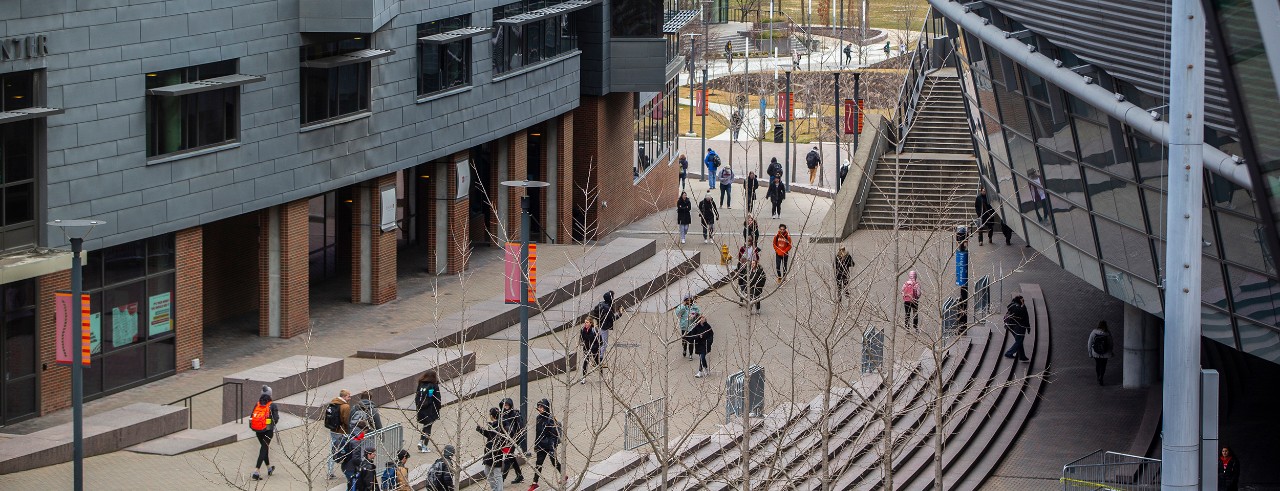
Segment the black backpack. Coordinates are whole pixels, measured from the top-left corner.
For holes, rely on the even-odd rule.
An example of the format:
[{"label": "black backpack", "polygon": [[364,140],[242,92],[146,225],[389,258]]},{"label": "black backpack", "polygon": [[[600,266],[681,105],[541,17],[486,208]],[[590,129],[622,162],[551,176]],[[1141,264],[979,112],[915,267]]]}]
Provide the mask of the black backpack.
[{"label": "black backpack", "polygon": [[1091,344],[1092,350],[1097,354],[1101,355],[1110,353],[1112,349],[1112,342],[1109,334],[1100,334],[1095,336]]},{"label": "black backpack", "polygon": [[326,406],[323,419],[325,428],[326,428],[333,432],[340,432],[344,422],[341,416],[341,405],[336,403],[331,403]]},{"label": "black backpack", "polygon": [[712,161],[716,167],[720,167],[721,165],[721,160],[718,154],[712,154]]}]

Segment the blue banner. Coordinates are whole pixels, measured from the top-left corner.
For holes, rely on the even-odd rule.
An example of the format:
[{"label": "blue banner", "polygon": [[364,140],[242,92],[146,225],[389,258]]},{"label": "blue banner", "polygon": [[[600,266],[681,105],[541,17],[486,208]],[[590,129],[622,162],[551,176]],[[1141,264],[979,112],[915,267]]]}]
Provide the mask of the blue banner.
[{"label": "blue banner", "polygon": [[955,256],[956,272],[956,285],[962,287],[967,285],[968,279],[968,251],[957,251]]}]

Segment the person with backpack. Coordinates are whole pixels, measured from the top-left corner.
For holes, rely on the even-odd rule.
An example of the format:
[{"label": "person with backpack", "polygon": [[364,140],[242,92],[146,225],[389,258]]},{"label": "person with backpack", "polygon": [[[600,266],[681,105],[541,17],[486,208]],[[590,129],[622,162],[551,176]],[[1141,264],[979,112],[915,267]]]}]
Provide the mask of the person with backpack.
[{"label": "person with backpack", "polygon": [[721,164],[721,160],[718,154],[714,150],[709,148],[705,157],[704,162],[706,169],[706,173],[705,175],[710,184],[709,190],[714,190],[716,181],[717,171]]},{"label": "person with backpack", "polygon": [[680,239],[680,243],[684,245],[691,220],[691,216],[692,204],[685,191],[682,191],[677,201],[676,211],[677,213],[677,221]]},{"label": "person with backpack", "polygon": [[375,431],[382,428],[382,422],[375,403],[371,400],[372,394],[368,391],[364,391],[359,395],[359,400],[350,410],[350,419],[348,426],[352,428],[357,427],[357,423],[364,420],[369,420],[368,428]]},{"label": "person with backpack", "polygon": [[771,217],[775,219],[781,218],[781,210],[782,204],[785,199],[786,189],[780,177],[773,177],[766,194],[766,198],[771,202]]},{"label": "person with backpack", "polygon": [[757,315],[761,310],[761,301],[767,281],[765,272],[758,260],[754,260],[749,263],[747,271],[746,289],[748,303],[747,306],[749,316],[752,311],[751,307],[753,302]]},{"label": "person with backpack", "polygon": [[426,483],[426,489],[429,491],[455,491],[455,487],[451,465],[451,460],[455,453],[455,448],[451,445],[446,445],[442,451],[441,457],[434,462],[427,472]]},{"label": "person with backpack", "polygon": [[324,417],[324,426],[330,431],[331,443],[331,454],[327,464],[328,480],[336,479],[334,472],[334,465],[340,463],[344,442],[348,439],[351,430],[349,426],[350,410],[350,392],[344,388],[325,408]]},{"label": "person with backpack", "polygon": [[776,157],[772,157],[769,165],[766,170],[766,174],[771,182],[774,178],[781,179],[784,177],[784,169],[782,164],[778,161]]},{"label": "person with backpack", "polygon": [[731,166],[722,166],[718,172],[717,179],[720,185],[720,196],[719,205],[731,209],[732,194],[731,189],[732,184],[736,176]]},{"label": "person with backpack", "polygon": [[1104,377],[1108,360],[1112,356],[1113,348],[1113,339],[1106,321],[1100,321],[1096,327],[1090,332],[1088,340],[1088,350],[1089,356],[1095,361],[1095,369],[1096,379],[1099,385],[1104,385]]},{"label": "person with backpack", "polygon": [[439,419],[439,413],[442,402],[438,382],[438,373],[434,370],[427,370],[419,379],[415,397],[416,419],[422,430],[418,447],[421,454],[430,452],[429,443],[433,424]]},{"label": "person with backpack", "polygon": [[370,445],[361,449],[359,460],[355,467],[355,471],[350,486],[350,491],[379,491],[378,480],[379,477],[376,465],[376,451],[374,446]]},{"label": "person with backpack", "polygon": [[701,314],[700,306],[696,305],[694,296],[691,294],[685,296],[681,304],[675,308],[675,312],[678,322],[678,326],[681,336],[682,356],[686,359],[692,359],[694,352],[692,342],[686,336],[696,320]]},{"label": "person with backpack", "polygon": [[407,450],[402,449],[397,452],[397,460],[393,462],[388,462],[380,477],[380,487],[381,491],[413,491],[409,483],[407,464],[410,454]]},{"label": "person with backpack", "polygon": [[849,282],[849,276],[851,268],[855,265],[851,254],[848,253],[846,247],[841,246],[836,255],[834,262],[835,277],[837,288],[837,297],[838,301],[845,296],[847,287]]},{"label": "person with backpack", "polygon": [[678,162],[680,166],[679,181],[681,189],[687,189],[688,160],[685,154],[681,152],[678,157]]},{"label": "person with backpack", "polygon": [[986,187],[982,187],[975,198],[974,203],[976,231],[980,246],[984,244],[983,239],[983,233],[986,232],[986,241],[994,243],[993,235],[994,233],[994,219],[995,213],[987,197]]},{"label": "person with backpack", "polygon": [[608,291],[603,294],[602,299],[593,309],[591,316],[598,320],[600,332],[599,348],[600,368],[608,368],[608,363],[606,357],[609,338],[610,334],[614,327],[614,322],[621,317],[621,312],[614,308],[614,291]]},{"label": "person with backpack", "polygon": [[502,450],[505,446],[503,442],[504,438],[500,426],[500,410],[495,407],[489,409],[489,420],[487,425],[477,425],[476,430],[484,437],[486,442],[481,460],[484,470],[485,479],[492,491],[502,491],[503,486],[502,467]]},{"label": "person with backpack", "polygon": [[363,447],[365,435],[369,430],[369,420],[361,420],[351,428],[351,433],[344,438],[339,460],[343,474],[347,482],[346,489],[350,490],[354,487],[363,457]]},{"label": "person with backpack", "polygon": [[718,211],[709,191],[704,195],[704,199],[698,205],[704,240],[704,244],[711,243],[714,235],[715,223],[718,218]]},{"label": "person with backpack", "polygon": [[852,60],[852,43],[844,45],[846,46],[843,48],[844,60],[844,65],[850,65]]},{"label": "person with backpack", "polygon": [[[558,475],[562,475],[563,469],[556,454],[561,437],[559,424],[551,414],[551,402],[544,398],[536,404],[537,418],[535,424],[535,440],[534,447],[536,458],[533,481],[527,491],[535,491],[539,485],[540,476],[544,461],[548,456]],[[562,476],[562,480],[567,480],[567,476]]]},{"label": "person with backpack", "polygon": [[809,184],[812,185],[814,184],[821,166],[821,158],[818,147],[814,146],[806,156],[806,166],[809,171]]},{"label": "person with backpack", "polygon": [[1024,338],[1030,327],[1029,315],[1022,295],[1016,294],[1011,302],[1007,307],[1004,319],[1004,327],[1015,337],[1012,346],[1003,354],[1007,358],[1014,358],[1019,361],[1027,361],[1030,359],[1024,354]]},{"label": "person with backpack", "polygon": [[904,325],[918,329],[919,325],[918,301],[922,294],[917,277],[917,272],[913,270],[908,272],[908,279],[902,286],[901,291],[905,314]]},{"label": "person with backpack", "polygon": [[746,190],[747,200],[747,214],[750,215],[752,210],[754,210],[756,206],[756,190],[760,188],[760,178],[756,175],[756,171],[747,171],[747,178],[742,180],[742,187]]},{"label": "person with backpack", "polygon": [[504,446],[502,468],[502,477],[504,482],[510,470],[514,469],[516,478],[511,482],[515,484],[522,483],[524,478],[520,464],[517,457],[521,450],[526,449],[526,424],[519,410],[514,407],[514,401],[510,398],[505,398],[500,401],[500,426],[504,436]]},{"label": "person with backpack", "polygon": [[580,331],[580,344],[583,354],[583,361],[580,384],[585,384],[586,377],[588,373],[589,366],[593,361],[597,367],[600,365],[600,334],[593,317],[589,316],[584,319],[582,328]]},{"label": "person with backpack", "polygon": [[759,226],[754,216],[747,214],[743,223],[743,235],[744,243],[748,245],[758,242],[760,234]]},{"label": "person with backpack", "polygon": [[700,314],[697,321],[686,336],[694,346],[694,351],[699,357],[699,366],[697,372],[695,372],[695,378],[700,378],[708,374],[709,368],[707,358],[714,340],[714,332],[705,315]]},{"label": "person with backpack", "polygon": [[793,242],[785,224],[779,224],[778,230],[773,240],[773,246],[776,254],[775,265],[777,280],[780,283],[785,277],[789,270],[789,259]]},{"label": "person with backpack", "polygon": [[251,413],[249,425],[254,432],[260,446],[258,455],[252,475],[253,481],[261,480],[260,470],[263,465],[267,465],[267,476],[272,475],[275,467],[271,465],[269,457],[269,447],[275,435],[275,426],[279,419],[278,409],[274,404],[268,387],[264,385],[259,401]]}]

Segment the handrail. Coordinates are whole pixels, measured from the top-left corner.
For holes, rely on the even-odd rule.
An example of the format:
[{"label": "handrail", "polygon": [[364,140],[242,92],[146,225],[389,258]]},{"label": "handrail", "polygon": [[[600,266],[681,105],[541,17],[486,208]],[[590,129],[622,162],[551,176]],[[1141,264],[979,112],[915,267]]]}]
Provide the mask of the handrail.
[{"label": "handrail", "polygon": [[243,394],[243,383],[235,381],[227,381],[215,386],[195,393],[167,404],[165,405],[175,405],[182,403],[184,407],[188,408],[188,414],[189,418],[188,425],[188,429],[193,428],[193,408],[194,398],[209,392],[220,389],[225,386],[230,385],[236,386],[235,396],[236,400],[236,423],[242,423],[244,415]]},{"label": "handrail", "polygon": [[926,75],[931,71],[928,67],[928,56],[931,50],[927,34],[934,23],[933,13],[931,8],[924,20],[922,27],[918,35],[915,47],[908,62],[907,72],[900,87],[894,114],[892,120],[894,133],[897,137],[896,150],[899,154],[914,121],[915,115],[915,107],[921,94]]}]

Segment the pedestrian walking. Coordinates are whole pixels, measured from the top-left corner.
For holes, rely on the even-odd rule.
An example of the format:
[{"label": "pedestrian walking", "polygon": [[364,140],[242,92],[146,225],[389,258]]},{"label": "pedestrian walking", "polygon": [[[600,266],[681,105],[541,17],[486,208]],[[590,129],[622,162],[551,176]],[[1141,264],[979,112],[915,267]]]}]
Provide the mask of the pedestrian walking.
[{"label": "pedestrian walking", "polygon": [[845,247],[841,246],[836,255],[834,262],[835,278],[837,286],[837,299],[842,298],[846,294],[846,290],[849,280],[850,271],[854,264],[854,260]]},{"label": "pedestrian walking", "polygon": [[997,216],[996,218],[999,222],[1001,228],[1002,234],[1004,237],[1007,245],[1011,245],[1013,230],[1004,219]]},{"label": "pedestrian walking", "polygon": [[614,307],[614,291],[608,291],[603,294],[602,299],[593,309],[591,316],[597,320],[600,332],[599,350],[600,364],[600,368],[608,368],[608,363],[606,357],[610,334],[614,327],[614,322],[621,316],[621,312]]},{"label": "pedestrian walking", "polygon": [[806,155],[806,166],[809,171],[809,184],[814,185],[821,165],[821,158],[818,147],[814,146]]},{"label": "pedestrian walking", "polygon": [[774,157],[772,157],[770,165],[766,168],[766,174],[770,183],[774,178],[781,179],[784,177],[784,169],[781,163]]},{"label": "pedestrian walking", "polygon": [[680,166],[679,179],[680,189],[687,189],[687,184],[688,160],[685,153],[681,152],[678,157],[678,161]]},{"label": "pedestrian walking", "polygon": [[732,184],[736,176],[731,166],[722,166],[718,172],[717,179],[720,186],[720,198],[719,205],[731,209],[732,194],[731,189]]},{"label": "pedestrian walking", "polygon": [[442,403],[438,383],[438,373],[434,370],[427,370],[419,379],[415,397],[416,419],[422,430],[418,446],[421,453],[430,453],[429,443],[433,424],[438,420],[440,407]]},{"label": "pedestrian walking", "polygon": [[330,431],[331,445],[331,453],[327,463],[327,478],[331,480],[336,479],[334,472],[335,464],[341,463],[345,441],[349,439],[350,429],[349,425],[350,409],[349,401],[351,397],[349,390],[342,389],[336,397],[325,407],[324,418],[324,426]]},{"label": "pedestrian walking", "polygon": [[984,244],[983,239],[983,233],[985,230],[987,237],[987,241],[994,244],[993,236],[994,232],[994,221],[995,213],[987,197],[987,192],[985,187],[981,187],[974,201],[975,219],[976,232],[980,246]]},{"label": "pedestrian walking", "polygon": [[758,314],[761,310],[761,301],[767,281],[765,272],[758,260],[754,260],[749,263],[749,268],[747,274],[747,302],[748,314],[751,314],[752,303],[754,303],[755,311]]},{"label": "pedestrian walking", "polygon": [[891,51],[891,46],[890,42],[886,41],[886,43],[883,48],[883,51],[887,59],[890,55]]},{"label": "pedestrian walking", "polygon": [[916,271],[913,270],[908,272],[908,279],[903,285],[901,290],[905,316],[904,325],[918,329],[919,319],[919,305],[918,301],[922,294]]},{"label": "pedestrian walking", "polygon": [[1218,491],[1239,491],[1240,461],[1229,447],[1223,446],[1220,451],[1218,469]]},{"label": "pedestrian walking", "polygon": [[686,359],[692,359],[694,354],[693,343],[688,337],[688,333],[701,313],[700,307],[695,302],[695,297],[692,295],[686,295],[680,305],[676,307],[675,311],[681,336],[682,356]]},{"label": "pedestrian walking", "polygon": [[758,177],[754,171],[749,171],[744,183],[746,206],[746,210],[749,216],[751,214],[754,208],[754,203],[757,199],[757,191],[760,185]]},{"label": "pedestrian walking", "polygon": [[1113,348],[1113,339],[1106,321],[1100,321],[1097,326],[1090,333],[1088,339],[1088,350],[1089,356],[1095,361],[1095,372],[1097,381],[1100,386],[1104,385],[1104,376],[1108,360],[1112,356]]},{"label": "pedestrian walking", "polygon": [[779,224],[778,230],[773,239],[773,246],[775,253],[775,266],[777,281],[781,282],[787,274],[789,267],[789,260],[792,247],[792,239],[785,224]]},{"label": "pedestrian walking", "polygon": [[514,470],[516,478],[511,483],[516,484],[523,482],[524,478],[520,464],[517,457],[521,450],[526,449],[526,428],[524,419],[519,410],[514,407],[514,401],[510,398],[503,398],[500,403],[500,426],[504,436],[505,448],[503,452],[502,477],[504,481],[510,471]]},{"label": "pedestrian walking", "polygon": [[396,461],[392,462],[388,462],[382,473],[380,480],[380,491],[413,491],[409,483],[407,464],[410,454],[407,450],[401,449],[396,453]]},{"label": "pedestrian walking", "polygon": [[715,183],[716,173],[721,164],[721,160],[718,154],[714,150],[709,148],[705,157],[704,162],[706,168],[704,176],[710,185],[709,187],[710,191],[715,189]]},{"label": "pedestrian walking", "polygon": [[718,218],[718,210],[713,199],[709,191],[700,202],[698,207],[704,240],[704,245],[713,241],[715,229],[715,223]]},{"label": "pedestrian walking", "polygon": [[751,242],[747,243],[740,247],[738,255],[738,260],[740,264],[746,264],[752,261],[758,261],[760,258],[759,253],[758,240],[754,240]]},{"label": "pedestrian walking", "polygon": [[844,65],[851,65],[852,59],[852,43],[845,45],[843,49],[844,59]]},{"label": "pedestrian walking", "polygon": [[1050,218],[1050,205],[1044,189],[1043,182],[1037,170],[1031,169],[1028,173],[1028,187],[1031,198],[1033,202],[1033,207],[1038,220],[1043,223]]},{"label": "pedestrian walking", "polygon": [[766,194],[766,198],[771,202],[771,217],[775,219],[781,218],[781,214],[782,204],[785,199],[786,190],[780,177],[774,177],[770,183],[769,187]]},{"label": "pedestrian walking", "polygon": [[368,427],[372,430],[378,430],[382,428],[382,422],[375,403],[371,400],[372,394],[368,391],[364,391],[358,396],[359,401],[351,408],[349,427],[355,428],[360,421],[368,421]]},{"label": "pedestrian walking", "polygon": [[560,478],[562,482],[567,480],[567,475],[563,475],[563,468],[557,456],[557,448],[561,441],[560,426],[558,422],[551,413],[551,402],[544,398],[536,404],[537,417],[535,424],[535,442],[534,447],[536,458],[534,469],[533,483],[527,491],[535,491],[538,487],[544,460],[549,459],[556,472],[556,476]]},{"label": "pedestrian walking", "polygon": [[684,245],[691,220],[691,214],[692,206],[691,201],[688,197],[686,192],[682,191],[677,201],[676,209],[680,243]]},{"label": "pedestrian walking", "polygon": [[749,245],[758,242],[760,234],[758,222],[756,220],[753,216],[748,214],[744,219],[742,232],[744,241],[745,244]]},{"label": "pedestrian walking", "polygon": [[583,361],[580,384],[585,384],[586,377],[588,374],[589,365],[593,363],[597,368],[600,364],[600,336],[599,329],[596,327],[594,318],[588,316],[583,322],[582,328],[580,331],[580,345],[582,349],[583,357]]},{"label": "pedestrian walking", "polygon": [[505,446],[500,426],[500,410],[494,407],[489,409],[489,419],[487,424],[476,426],[476,430],[485,438],[484,452],[481,459],[485,479],[492,491],[502,491],[503,487],[502,464],[502,450]]},{"label": "pedestrian walking", "polygon": [[363,443],[366,434],[369,430],[370,420],[360,420],[351,430],[344,440],[340,459],[341,469],[346,480],[347,484],[345,489],[352,489],[355,485],[360,468],[364,458]]},{"label": "pedestrian walking", "polygon": [[707,357],[711,349],[714,339],[714,332],[705,315],[699,315],[698,319],[687,335],[694,346],[694,351],[699,357],[699,364],[698,371],[694,373],[696,378],[700,378],[708,373],[709,369]]},{"label": "pedestrian walking", "polygon": [[353,491],[379,491],[378,478],[376,460],[376,451],[374,446],[370,445],[362,448],[362,456],[356,466],[350,489]]},{"label": "pedestrian walking", "polygon": [[264,385],[258,402],[252,410],[249,425],[259,443],[259,452],[255,464],[255,469],[252,474],[252,480],[261,480],[260,471],[263,465],[267,465],[267,476],[273,475],[274,467],[270,462],[269,448],[275,435],[275,428],[279,418],[278,409],[273,403],[270,388]]},{"label": "pedestrian walking", "polygon": [[1029,315],[1023,296],[1019,294],[1014,296],[1012,301],[1007,307],[1004,319],[1004,327],[1015,337],[1012,346],[1003,354],[1007,358],[1013,358],[1019,361],[1026,361],[1030,359],[1025,355],[1024,346],[1024,338],[1030,327]]},{"label": "pedestrian walking", "polygon": [[732,45],[731,41],[727,41],[725,47],[725,56],[727,67],[731,72],[732,69],[732,56],[733,52]]},{"label": "pedestrian walking", "polygon": [[452,470],[452,459],[455,453],[455,448],[451,445],[446,445],[442,451],[441,457],[434,462],[427,472],[426,482],[428,491],[455,491],[455,487]]}]

